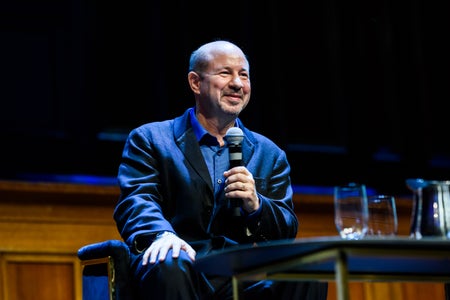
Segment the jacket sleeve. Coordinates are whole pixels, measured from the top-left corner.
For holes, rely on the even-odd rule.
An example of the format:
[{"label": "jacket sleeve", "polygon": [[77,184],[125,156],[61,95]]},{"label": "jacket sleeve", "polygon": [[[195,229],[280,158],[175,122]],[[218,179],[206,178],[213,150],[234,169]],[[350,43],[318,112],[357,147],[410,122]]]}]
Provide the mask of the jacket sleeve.
[{"label": "jacket sleeve", "polygon": [[161,187],[159,179],[158,163],[156,158],[157,152],[151,142],[152,138],[150,131],[146,131],[142,128],[137,128],[130,133],[124,147],[121,163],[118,172],[118,181],[121,193],[113,215],[122,238],[130,245],[134,243],[137,236],[155,234],[161,231],[173,231],[171,224],[163,217],[161,206]]},{"label": "jacket sleeve", "polygon": [[[292,198],[293,194],[290,178],[290,166],[283,151],[276,151],[277,156],[272,166],[267,160],[259,162],[265,165],[266,171],[270,176],[264,177],[255,177],[256,187],[261,206],[258,216],[247,216],[247,225],[253,242],[295,238],[298,230],[298,220],[294,210],[293,202]],[[252,164],[248,167],[252,168]],[[255,172],[257,176],[259,172]]]}]

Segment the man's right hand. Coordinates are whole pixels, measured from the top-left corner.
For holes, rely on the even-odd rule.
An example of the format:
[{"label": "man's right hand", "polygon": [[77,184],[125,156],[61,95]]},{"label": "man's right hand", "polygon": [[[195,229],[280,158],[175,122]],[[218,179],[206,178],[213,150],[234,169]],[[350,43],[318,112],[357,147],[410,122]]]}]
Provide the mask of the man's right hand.
[{"label": "man's right hand", "polygon": [[157,260],[161,262],[164,261],[169,250],[171,249],[173,250],[172,255],[173,258],[177,258],[181,250],[186,251],[191,260],[195,261],[196,252],[187,242],[180,238],[175,234],[171,232],[165,232],[152,243],[149,248],[146,249],[143,256],[142,263],[144,266],[148,263],[154,264]]}]

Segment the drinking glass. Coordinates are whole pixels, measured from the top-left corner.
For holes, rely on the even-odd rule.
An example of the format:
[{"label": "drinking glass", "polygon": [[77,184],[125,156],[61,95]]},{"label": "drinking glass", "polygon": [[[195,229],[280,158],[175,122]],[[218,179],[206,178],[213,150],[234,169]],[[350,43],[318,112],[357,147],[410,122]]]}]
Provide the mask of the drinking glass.
[{"label": "drinking glass", "polygon": [[394,196],[388,195],[374,195],[368,197],[368,206],[369,216],[367,236],[372,237],[386,238],[387,237],[393,237],[397,235],[398,224],[395,200]]},{"label": "drinking glass", "polygon": [[335,186],[334,191],[335,222],[335,225],[339,234],[343,239],[354,240],[361,239],[365,236],[368,229],[368,209],[366,188],[364,184],[350,183],[345,185]]}]

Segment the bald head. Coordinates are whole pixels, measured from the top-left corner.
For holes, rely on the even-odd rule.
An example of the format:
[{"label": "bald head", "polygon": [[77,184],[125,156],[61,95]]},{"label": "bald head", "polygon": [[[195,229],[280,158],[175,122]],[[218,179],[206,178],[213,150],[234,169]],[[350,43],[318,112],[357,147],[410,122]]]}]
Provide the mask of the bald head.
[{"label": "bald head", "polygon": [[242,50],[236,45],[232,43],[227,41],[220,40],[204,44],[192,53],[190,58],[189,65],[189,71],[202,72],[207,68],[208,64],[216,55],[225,54],[232,54],[242,56],[248,64],[248,60]]}]

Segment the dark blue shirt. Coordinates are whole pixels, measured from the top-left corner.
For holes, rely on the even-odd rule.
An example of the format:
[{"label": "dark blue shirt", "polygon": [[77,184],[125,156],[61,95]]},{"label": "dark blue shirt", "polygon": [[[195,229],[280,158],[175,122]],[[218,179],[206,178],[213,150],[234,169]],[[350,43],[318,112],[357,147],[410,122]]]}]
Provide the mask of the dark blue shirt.
[{"label": "dark blue shirt", "polygon": [[191,122],[193,129],[198,141],[204,158],[210,174],[213,185],[216,198],[219,193],[223,190],[224,186],[224,178],[223,173],[230,168],[228,148],[225,144],[222,148],[216,138],[207,132],[199,122],[195,115],[195,110],[192,108],[190,112]]},{"label": "dark blue shirt", "polygon": [[[225,184],[225,179],[223,175],[224,172],[229,169],[230,165],[229,160],[229,151],[226,142],[221,148],[217,139],[205,130],[196,117],[194,108],[190,108],[191,123],[198,142],[209,171],[214,188],[215,200],[224,188]],[[250,214],[243,213],[252,219],[259,215],[261,211],[261,206],[258,210]],[[237,119],[235,126],[239,127],[239,122]]]}]

